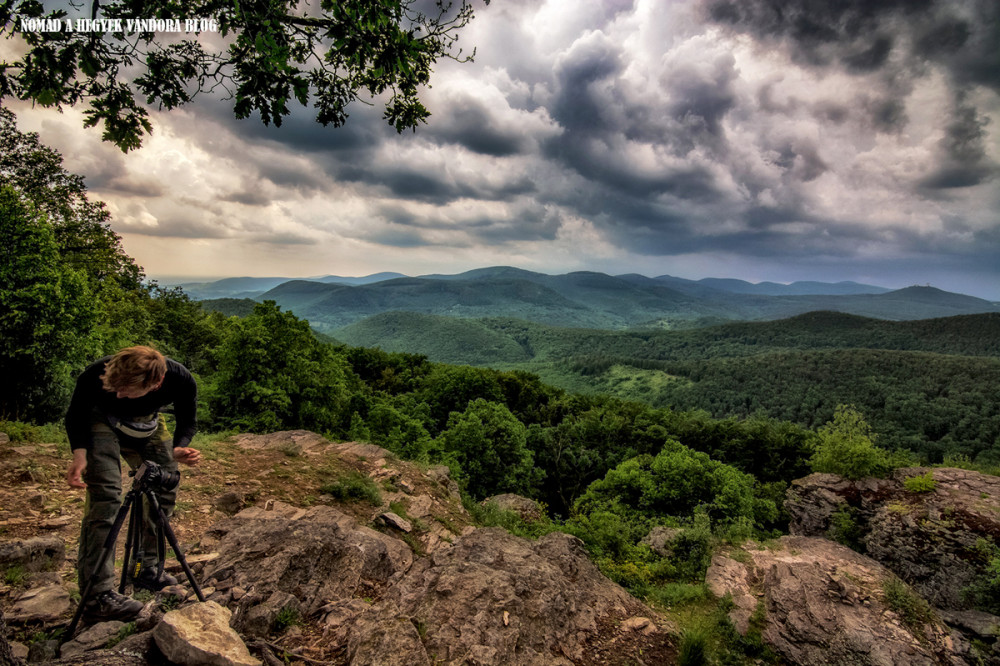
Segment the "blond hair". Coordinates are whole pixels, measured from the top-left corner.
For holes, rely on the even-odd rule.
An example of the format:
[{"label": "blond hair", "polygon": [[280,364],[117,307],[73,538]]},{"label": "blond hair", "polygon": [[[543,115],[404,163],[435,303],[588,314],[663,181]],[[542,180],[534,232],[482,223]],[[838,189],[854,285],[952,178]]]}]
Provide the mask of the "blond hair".
[{"label": "blond hair", "polygon": [[133,388],[148,390],[158,385],[166,374],[167,366],[165,357],[156,349],[146,346],[135,346],[120,350],[106,363],[105,372],[101,377],[104,389],[113,392]]}]

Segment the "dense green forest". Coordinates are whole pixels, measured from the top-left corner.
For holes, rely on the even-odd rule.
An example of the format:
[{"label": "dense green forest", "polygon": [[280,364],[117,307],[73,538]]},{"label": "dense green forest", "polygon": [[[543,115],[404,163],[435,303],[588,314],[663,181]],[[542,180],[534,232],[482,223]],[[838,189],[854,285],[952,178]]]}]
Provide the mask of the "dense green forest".
[{"label": "dense green forest", "polygon": [[[646,371],[677,378],[659,386],[664,402],[681,400],[669,391],[687,392],[693,406],[700,386],[720,403],[716,413],[740,413],[743,417],[716,418],[704,410],[675,409],[606,395],[567,392],[526,371],[437,363],[420,354],[346,345],[315,334],[306,321],[268,301],[232,316],[205,307],[182,292],[145,282],[140,268],[123,251],[103,206],[88,200],[81,178],[64,172],[59,154],[17,130],[12,115],[0,108],[0,232],[7,241],[0,251],[0,422],[50,423],[61,420],[76,375],[92,360],[132,344],[151,344],[187,366],[199,381],[199,422],[202,430],[266,432],[304,427],[335,439],[372,441],[409,460],[448,464],[467,497],[476,500],[501,492],[517,492],[545,503],[551,518],[524,531],[564,529],[582,538],[604,571],[636,594],[666,604],[709,599],[702,580],[714,546],[723,541],[778,535],[787,523],[781,504],[787,483],[816,469],[852,474],[883,473],[906,460],[875,448],[862,412],[834,403],[858,394],[826,394],[823,377],[835,371],[856,382],[881,408],[907,416],[926,407],[911,395],[893,396],[881,390],[878,378],[897,372],[911,376],[945,411],[967,407],[967,431],[943,427],[933,434],[944,448],[982,457],[990,447],[964,449],[946,438],[996,438],[996,405],[969,397],[998,378],[994,348],[983,342],[977,359],[942,356],[930,347],[899,357],[879,356],[889,352],[777,351],[769,358],[737,354],[702,360],[706,348],[739,349],[746,345],[725,327],[706,337],[679,338],[674,357],[648,355],[644,362],[667,365]],[[603,334],[541,329],[545,336],[566,336],[568,354],[547,349],[547,363],[561,363],[578,377],[603,377],[600,356],[620,352]],[[682,527],[672,555],[660,557],[639,542],[654,525]],[[754,401],[773,393],[790,405],[799,394],[798,411],[771,417]],[[917,324],[926,345],[955,334],[949,324]],[[541,337],[514,338],[519,349],[541,353]],[[659,333],[626,334],[635,353]],[[921,377],[939,361],[950,372],[932,380]],[[492,322],[484,330],[527,328],[518,322]],[[781,335],[808,340],[810,325]],[[726,362],[725,381],[707,364]],[[760,657],[734,639],[736,653]],[[831,422],[818,429],[792,423],[788,418],[819,426],[825,417]],[[778,329],[760,328],[758,337],[779,336]],[[860,329],[878,326],[858,319]],[[981,319],[985,331],[996,322]],[[688,343],[703,350],[684,352]]]},{"label": "dense green forest", "polygon": [[902,322],[879,320],[834,312],[814,312],[779,321],[734,323],[684,331],[644,330],[614,331],[560,328],[511,319],[463,320],[395,311],[335,331],[336,337],[354,344],[376,345],[387,349],[406,348],[439,360],[530,371],[549,383],[576,392],[614,396],[678,410],[703,410],[715,418],[766,416],[813,429],[832,419],[838,404],[855,404],[870,422],[881,446],[890,449],[907,449],[931,463],[962,456],[993,466],[1000,461],[1000,407],[991,397],[1000,375],[1000,315],[991,313]]}]

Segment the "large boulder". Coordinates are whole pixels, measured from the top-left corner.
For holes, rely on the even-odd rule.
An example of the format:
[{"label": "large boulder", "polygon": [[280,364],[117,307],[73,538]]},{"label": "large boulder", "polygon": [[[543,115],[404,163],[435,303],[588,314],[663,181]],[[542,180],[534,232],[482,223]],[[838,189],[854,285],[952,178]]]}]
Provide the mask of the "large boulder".
[{"label": "large boulder", "polygon": [[497,528],[479,529],[458,540],[453,547],[423,558],[370,609],[358,615],[348,633],[350,664],[391,664],[464,663],[485,665],[498,664],[567,664],[593,658],[614,642],[613,651],[624,659],[639,640],[646,659],[665,664],[673,654],[666,633],[649,622],[623,622],[634,617],[653,618],[652,611],[605,577],[590,562],[578,538],[555,532],[535,541],[524,540]]},{"label": "large boulder", "polygon": [[373,595],[395,575],[407,571],[413,562],[413,552],[404,542],[361,525],[352,517],[332,507],[322,506],[300,509],[274,501],[262,507],[251,507],[213,526],[207,536],[213,541],[218,557],[206,563],[203,577],[205,584],[218,590],[242,589],[248,593],[240,599],[241,618],[246,619],[252,606],[266,601],[276,592],[292,594],[299,600],[301,613],[308,616],[329,602],[356,596]]},{"label": "large boulder", "polygon": [[[967,470],[948,468],[906,468],[896,470],[890,479],[851,481],[829,474],[815,474],[793,482],[784,505],[792,517],[790,531],[794,535],[847,537],[856,548],[892,570],[936,606],[943,609],[960,610],[969,606],[961,591],[984,572],[989,547],[1000,543],[1000,478]],[[933,478],[933,489],[922,492],[909,491],[904,484],[907,479],[928,474]]]},{"label": "large boulder", "polygon": [[[824,538],[784,537],[766,547],[750,545],[736,551],[714,556],[705,581],[717,596],[731,595],[734,606],[730,616],[739,631],[759,630],[764,641],[787,661],[794,664],[825,664],[833,666],[916,666],[966,663],[955,649],[944,625],[888,570],[874,561]],[[896,590],[910,606],[903,607],[898,596],[890,596],[890,589]],[[910,612],[923,606],[927,613]]]},{"label": "large boulder", "polygon": [[246,646],[229,624],[231,615],[229,610],[209,601],[191,605],[166,613],[152,633],[158,647],[171,663],[187,666],[260,666],[261,662],[251,656]]}]

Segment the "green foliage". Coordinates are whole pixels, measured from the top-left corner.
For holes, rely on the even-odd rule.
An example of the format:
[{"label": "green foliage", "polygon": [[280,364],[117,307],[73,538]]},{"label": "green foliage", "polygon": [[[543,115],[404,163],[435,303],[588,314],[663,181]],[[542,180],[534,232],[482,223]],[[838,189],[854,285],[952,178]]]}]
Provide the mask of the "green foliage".
[{"label": "green foliage", "polygon": [[303,623],[301,613],[298,608],[291,606],[286,606],[279,611],[274,620],[273,625],[273,630],[280,633],[293,626],[297,626]]},{"label": "green foliage", "polygon": [[893,576],[883,581],[883,591],[886,603],[889,608],[897,613],[910,630],[920,636],[924,635],[923,626],[934,621],[933,612],[928,602],[918,595],[905,582]]},{"label": "green foliage", "polygon": [[661,519],[689,516],[699,507],[715,521],[731,522],[743,517],[760,524],[777,518],[777,510],[773,501],[756,497],[754,479],[730,466],[711,459],[704,453],[692,450],[674,441],[669,441],[655,457],[647,454],[625,461],[609,472],[604,479],[594,482],[576,503],[576,512],[589,513],[599,509],[621,512],[625,515],[639,514],[650,518]]},{"label": "green foliage", "polygon": [[697,625],[686,628],[682,631],[678,654],[678,666],[703,666],[710,663],[709,659],[710,643],[712,636],[711,629],[703,625]]},{"label": "green foliage", "polygon": [[861,540],[864,535],[863,529],[857,519],[857,511],[852,507],[844,504],[831,515],[830,524],[827,535],[830,539],[861,553],[865,550]]},{"label": "green foliage", "polygon": [[836,410],[833,421],[819,429],[819,442],[815,453],[810,462],[815,472],[832,473],[853,480],[869,477],[885,477],[891,469],[889,459],[885,451],[875,446],[873,434],[860,412],[850,406],[841,405]]},{"label": "green foliage", "polygon": [[243,429],[255,432],[269,432],[287,428],[303,428],[325,433],[344,433],[349,425],[350,414],[345,414],[348,397],[349,372],[345,362],[330,346],[319,343],[312,334],[307,324],[269,301],[257,305],[250,317],[226,320],[221,343],[215,353],[218,369],[206,391],[213,418],[218,427]]},{"label": "green foliage", "polygon": [[21,564],[12,564],[5,569],[3,579],[6,584],[15,587],[19,587],[27,584],[28,580],[30,579],[30,575]]},{"label": "green foliage", "polygon": [[475,398],[462,413],[453,413],[446,428],[435,442],[435,446],[440,449],[443,460],[449,462],[454,476],[460,483],[464,483],[473,496],[480,499],[503,492],[529,493],[539,480],[533,454],[526,444],[526,429],[503,404]]},{"label": "green foliage", "polygon": [[71,267],[61,257],[52,227],[42,213],[24,201],[19,193],[9,186],[0,186],[0,236],[5,240],[0,247],[0,373],[5,379],[0,385],[0,416],[17,419],[26,418],[48,421],[61,411],[70,391],[70,373],[73,367],[83,362],[94,350],[96,341],[91,332],[98,314],[84,275]]},{"label": "green foliage", "polygon": [[500,527],[513,534],[527,539],[535,539],[557,530],[561,527],[546,517],[538,521],[527,521],[517,512],[502,509],[493,502],[488,502],[484,504],[472,500],[468,495],[464,495],[462,499],[463,505],[476,525],[482,527]]},{"label": "green foliage", "polygon": [[927,473],[907,478],[903,482],[903,486],[907,491],[915,493],[923,493],[933,491],[936,487],[937,483],[933,477],[933,471],[928,471]]},{"label": "green foliage", "polygon": [[73,106],[88,100],[84,124],[87,128],[103,122],[103,139],[126,151],[140,147],[143,136],[152,131],[146,104],[171,109],[190,102],[199,92],[222,88],[233,91],[233,111],[238,119],[259,113],[262,123],[280,125],[292,102],[315,106],[318,123],[342,126],[347,118],[347,107],[357,99],[384,98],[384,119],[399,131],[415,127],[430,114],[419,99],[420,88],[428,83],[432,67],[439,58],[465,59],[457,46],[458,32],[474,17],[470,4],[439,3],[430,11],[411,0],[395,0],[383,3],[329,3],[309,9],[287,0],[255,4],[235,4],[219,0],[203,0],[179,13],[176,5],[166,0],[109,0],[94,6],[93,18],[148,19],[170,17],[210,17],[213,23],[197,29],[220,32],[227,39],[160,42],[155,31],[75,31],[39,32],[20,28],[22,19],[64,19],[68,14],[62,7],[47,10],[34,0],[6,3],[2,30],[21,36],[27,46],[22,56],[4,63],[0,99],[10,95],[49,107]]},{"label": "green foliage", "polygon": [[105,645],[106,648],[111,648],[115,646],[126,638],[137,633],[138,630],[136,622],[130,622],[125,624],[118,630],[117,634],[109,639]]},{"label": "green foliage", "polygon": [[976,559],[983,563],[979,574],[969,586],[962,590],[962,596],[977,609],[994,614],[1000,614],[1000,548],[991,541],[984,539],[978,539],[976,546]]},{"label": "green foliage", "polygon": [[374,506],[382,505],[382,496],[377,484],[370,478],[358,472],[352,472],[342,478],[325,484],[320,487],[320,491],[330,495],[337,499],[348,501],[365,501]]}]

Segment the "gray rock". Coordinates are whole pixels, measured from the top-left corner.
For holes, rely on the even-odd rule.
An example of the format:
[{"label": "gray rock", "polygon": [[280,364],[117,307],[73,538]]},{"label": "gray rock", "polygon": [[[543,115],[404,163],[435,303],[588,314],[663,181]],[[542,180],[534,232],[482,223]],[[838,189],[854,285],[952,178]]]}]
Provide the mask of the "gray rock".
[{"label": "gray rock", "polygon": [[651,530],[647,536],[642,539],[640,543],[644,544],[650,547],[654,552],[662,557],[669,557],[673,554],[672,543],[683,531],[682,529],[663,526],[656,526]]},{"label": "gray rock", "polygon": [[886,604],[883,585],[893,574],[873,560],[824,538],[781,537],[776,547],[762,548],[747,546],[739,559],[716,555],[705,580],[715,595],[731,594],[735,606],[730,617],[739,629],[745,633],[753,621],[757,623],[767,644],[790,663],[847,666],[915,666],[965,663],[955,651],[946,626],[935,620],[917,627],[910,626]]},{"label": "gray rock", "polygon": [[378,517],[388,526],[389,526],[399,530],[405,533],[411,533],[413,528],[411,523],[393,512],[385,512]]},{"label": "gray rock", "polygon": [[301,613],[299,600],[294,596],[286,592],[276,591],[263,603],[252,607],[247,614],[241,628],[246,635],[257,637],[265,637],[274,629],[276,621],[281,613],[286,611]]},{"label": "gray rock", "polygon": [[447,663],[507,664],[554,664],[561,659],[584,660],[593,643],[599,641],[600,628],[634,616],[652,617],[652,611],[601,574],[587,556],[579,539],[563,533],[552,533],[536,541],[520,539],[499,528],[485,528],[459,539],[452,548],[440,550],[416,563],[369,611],[359,614],[349,632],[348,653],[351,664],[403,663],[400,656],[405,654],[411,664],[425,663],[432,656]]},{"label": "gray rock", "polygon": [[95,624],[88,627],[72,639],[64,643],[60,651],[60,657],[71,657],[90,650],[104,648],[111,638],[115,638],[126,623],[119,621],[109,621]]},{"label": "gray rock", "polygon": [[516,512],[524,521],[533,522],[541,521],[544,517],[544,513],[540,505],[535,501],[519,495],[507,493],[490,497],[481,502],[482,505],[493,504],[502,510]]},{"label": "gray rock", "polygon": [[213,501],[213,507],[226,514],[231,516],[242,510],[247,505],[242,494],[234,491],[229,491],[221,495]]},{"label": "gray rock", "polygon": [[286,592],[300,599],[302,615],[310,615],[332,600],[350,598],[363,589],[366,595],[373,589],[386,584],[393,575],[408,570],[413,563],[413,552],[404,542],[359,524],[354,518],[332,507],[318,506],[290,514],[276,510],[263,511],[254,506],[212,527],[210,532],[218,541],[216,549],[220,557],[207,563],[203,577],[209,587],[216,581],[226,581],[229,586],[255,592],[240,599],[240,608],[249,611],[250,604],[261,602],[277,591]]},{"label": "gray rock", "polygon": [[22,654],[20,649],[14,647],[21,644],[8,642],[5,618],[2,610],[0,610],[0,666],[19,666],[23,661],[27,654]]},{"label": "gray rock", "polygon": [[48,569],[58,569],[63,563],[65,559],[65,546],[62,538],[52,536],[30,538],[26,540],[14,539],[0,541],[0,566],[7,567],[14,565],[22,566],[27,571],[36,572]]},{"label": "gray rock", "polygon": [[251,656],[248,649],[239,636],[229,625],[231,612],[211,601],[192,605],[166,613],[163,619],[153,631],[153,637],[160,650],[171,662],[185,666],[207,665],[220,666],[258,666],[262,663]]},{"label": "gray rock", "polygon": [[71,603],[69,593],[60,585],[47,585],[47,586],[31,589],[22,594],[11,608],[7,620],[24,623],[31,622],[46,622],[55,620],[70,610]]},{"label": "gray rock", "polygon": [[[966,610],[967,603],[961,591],[983,573],[986,561],[977,545],[982,539],[995,543],[1000,532],[1000,478],[966,470],[947,468],[905,468],[896,470],[891,479],[850,481],[832,474],[814,474],[792,483],[784,505],[791,515],[790,532],[796,536],[830,536],[833,514],[848,507],[857,529],[859,545],[863,552],[887,567],[916,589],[918,593],[940,609]],[[906,490],[904,480],[930,472],[937,486],[930,492],[917,493]]]}]

